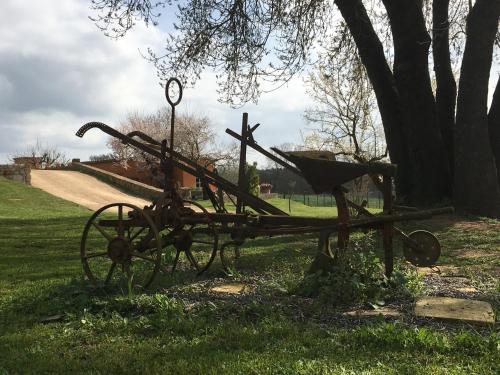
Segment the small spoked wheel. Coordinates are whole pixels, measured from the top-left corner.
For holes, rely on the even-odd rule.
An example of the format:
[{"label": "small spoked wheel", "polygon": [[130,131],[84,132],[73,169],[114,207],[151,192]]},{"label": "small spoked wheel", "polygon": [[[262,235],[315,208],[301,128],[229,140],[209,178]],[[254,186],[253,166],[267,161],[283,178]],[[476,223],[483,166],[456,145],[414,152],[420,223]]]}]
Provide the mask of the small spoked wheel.
[{"label": "small spoked wheel", "polygon": [[151,284],[160,269],[162,244],[156,225],[148,214],[136,206],[125,203],[114,203],[105,206],[96,211],[89,219],[84,229],[81,241],[81,260],[85,274],[95,287],[105,287],[111,285],[117,285],[127,288],[131,287],[145,289]]},{"label": "small spoked wheel", "polygon": [[418,267],[429,267],[435,264],[441,253],[441,247],[437,238],[430,232],[423,230],[417,230],[410,233],[403,243],[403,252],[406,260]]},{"label": "small spoked wheel", "polygon": [[233,240],[225,243],[221,246],[220,251],[220,256],[221,262],[225,272],[229,275],[233,275],[238,269],[241,265],[241,257],[240,248],[243,244],[245,240]]},{"label": "small spoked wheel", "polygon": [[[211,219],[207,210],[197,202],[184,200],[184,209],[190,210],[193,213],[197,212],[197,219],[194,223],[186,224],[180,229],[176,230],[175,235],[174,248],[176,249],[176,253],[172,269],[172,273],[177,269],[184,269],[190,266],[196,269],[198,276],[208,269],[214,260],[217,253],[218,245],[218,236],[215,225]],[[181,253],[186,256],[181,259]]]}]

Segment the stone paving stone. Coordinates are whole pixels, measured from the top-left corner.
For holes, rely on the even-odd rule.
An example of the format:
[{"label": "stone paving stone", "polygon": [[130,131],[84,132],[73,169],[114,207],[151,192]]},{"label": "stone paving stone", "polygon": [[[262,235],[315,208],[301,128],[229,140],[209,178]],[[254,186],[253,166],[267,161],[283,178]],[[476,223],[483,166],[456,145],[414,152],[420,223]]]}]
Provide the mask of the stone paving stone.
[{"label": "stone paving stone", "polygon": [[228,284],[223,284],[216,286],[211,289],[211,291],[218,293],[233,294],[241,294],[247,289],[247,285],[240,283],[226,283]]},{"label": "stone paving stone", "polygon": [[446,277],[450,277],[463,276],[463,272],[459,268],[454,266],[440,265],[441,266],[425,267],[417,267],[416,272],[421,275],[426,275],[433,274],[442,276]]},{"label": "stone paving stone", "polygon": [[479,291],[475,288],[473,287],[469,287],[463,286],[465,287],[459,287],[458,286],[457,291],[464,293],[475,293]]},{"label": "stone paving stone", "polygon": [[495,324],[495,319],[493,309],[489,303],[482,301],[444,297],[424,297],[417,300],[415,307],[415,316],[461,321],[484,324]]},{"label": "stone paving stone", "polygon": [[437,271],[435,267],[418,267],[417,266],[416,271],[419,275],[423,275],[424,276],[430,274],[437,274]]},{"label": "stone paving stone", "polygon": [[453,276],[443,276],[443,279],[450,283],[461,284],[469,284],[471,283],[470,279],[466,278],[467,277]]},{"label": "stone paving stone", "polygon": [[446,277],[453,277],[464,276],[464,272],[458,267],[446,265],[443,265],[438,267],[439,269],[440,275]]},{"label": "stone paving stone", "polygon": [[346,316],[357,317],[365,317],[382,316],[399,317],[402,315],[401,312],[395,309],[387,307],[383,307],[381,308],[370,310],[357,310],[345,312],[342,314]]}]

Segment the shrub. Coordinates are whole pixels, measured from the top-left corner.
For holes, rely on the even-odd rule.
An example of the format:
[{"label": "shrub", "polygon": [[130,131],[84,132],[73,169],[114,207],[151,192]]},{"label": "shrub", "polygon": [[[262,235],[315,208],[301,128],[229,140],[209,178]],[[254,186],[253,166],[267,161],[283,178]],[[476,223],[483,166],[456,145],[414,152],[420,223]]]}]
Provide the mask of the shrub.
[{"label": "shrub", "polygon": [[252,195],[257,196],[259,195],[259,177],[257,169],[257,163],[253,163],[254,164],[250,165],[247,164],[246,171],[246,189],[248,193]]},{"label": "shrub", "polygon": [[347,250],[337,254],[336,263],[329,272],[321,271],[311,274],[306,274],[298,286],[295,292],[301,295],[311,297],[317,297],[329,303],[338,304],[369,302],[376,302],[382,300],[400,298],[411,298],[421,290],[421,282],[419,276],[415,273],[397,266],[392,275],[391,279],[387,279],[384,273],[384,267],[375,251],[375,242],[373,233],[368,233],[360,238],[352,240]]}]

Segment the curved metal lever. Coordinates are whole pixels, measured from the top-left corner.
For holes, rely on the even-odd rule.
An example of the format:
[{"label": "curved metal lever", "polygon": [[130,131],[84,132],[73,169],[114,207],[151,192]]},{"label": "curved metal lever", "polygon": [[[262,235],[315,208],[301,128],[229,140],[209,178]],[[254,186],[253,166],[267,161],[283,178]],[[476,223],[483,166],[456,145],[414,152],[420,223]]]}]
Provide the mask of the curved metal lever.
[{"label": "curved metal lever", "polygon": [[127,133],[129,134],[126,135],[131,138],[136,137],[137,137],[148,143],[159,146],[162,144],[148,135],[140,131],[136,131],[138,130]]},{"label": "curved metal lever", "polygon": [[75,134],[79,137],[83,137],[89,129],[97,128],[107,134],[111,136],[119,139],[125,144],[131,145],[155,157],[162,158],[162,154],[156,150],[149,146],[143,143],[136,140],[129,136],[122,133],[103,123],[97,122],[89,122],[81,127]]},{"label": "curved metal lever", "polygon": [[108,134],[118,138],[122,138],[120,137],[124,135],[107,125],[103,123],[99,122],[90,122],[85,124],[76,132],[76,136],[80,137],[81,138],[85,135],[88,130],[95,128],[97,128]]}]

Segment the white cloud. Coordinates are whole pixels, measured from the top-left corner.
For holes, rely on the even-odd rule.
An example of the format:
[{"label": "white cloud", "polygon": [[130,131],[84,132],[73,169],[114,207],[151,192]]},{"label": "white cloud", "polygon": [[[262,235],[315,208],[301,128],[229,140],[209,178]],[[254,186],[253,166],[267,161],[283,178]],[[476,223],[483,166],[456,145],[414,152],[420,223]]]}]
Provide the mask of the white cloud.
[{"label": "white cloud", "polygon": [[[139,49],[144,50],[149,46],[159,50],[166,35],[160,28],[147,28],[140,24],[124,38],[117,40],[107,39],[87,17],[90,13],[88,0],[40,0],[27,3],[15,0],[3,0],[0,16],[0,122],[0,162],[4,162],[10,153],[21,150],[38,139],[43,143],[57,146],[65,151],[68,157],[87,158],[90,154],[106,152],[104,134],[92,131],[83,140],[74,136],[75,131],[84,123],[91,120],[99,120],[114,126],[130,111],[137,110],[146,112],[153,111],[166,104],[163,91],[159,85],[154,67],[140,56]],[[216,82],[213,74],[206,73],[194,88],[186,89],[179,109],[205,115],[212,119],[222,139],[231,140],[224,132],[226,126],[239,130],[242,112],[249,111],[251,123],[259,122],[263,124],[256,135],[262,145],[268,146],[298,140],[299,130],[303,125],[302,113],[308,102],[300,77],[277,91],[262,95],[258,105],[249,104],[238,110],[217,102]],[[254,156],[260,163],[261,158]]]},{"label": "white cloud", "polygon": [[10,94],[13,88],[12,84],[6,76],[2,75],[0,75],[0,97],[4,97]]}]

